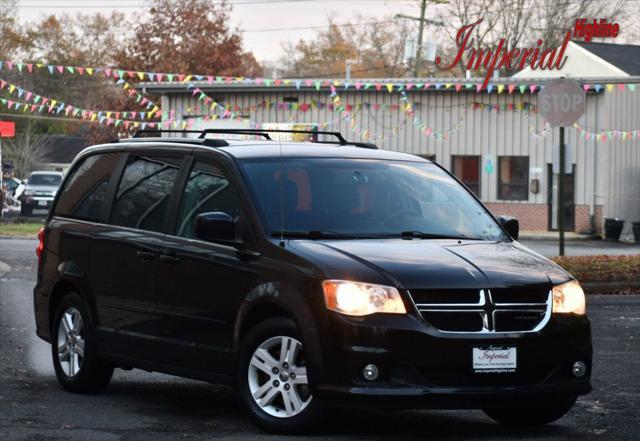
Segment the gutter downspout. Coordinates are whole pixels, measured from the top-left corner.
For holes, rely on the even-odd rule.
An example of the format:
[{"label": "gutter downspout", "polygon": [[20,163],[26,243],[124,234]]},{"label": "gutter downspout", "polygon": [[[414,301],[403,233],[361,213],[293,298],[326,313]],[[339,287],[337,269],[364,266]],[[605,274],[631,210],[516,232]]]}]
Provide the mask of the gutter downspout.
[{"label": "gutter downspout", "polygon": [[[593,162],[593,174],[592,172],[593,179],[592,194],[590,208],[590,225],[592,233],[596,233],[596,227],[595,202],[597,190],[597,178],[598,162],[597,164],[598,156],[598,143],[594,141]],[[598,125],[598,96],[596,93],[595,98],[595,118],[594,125],[597,129]]]}]

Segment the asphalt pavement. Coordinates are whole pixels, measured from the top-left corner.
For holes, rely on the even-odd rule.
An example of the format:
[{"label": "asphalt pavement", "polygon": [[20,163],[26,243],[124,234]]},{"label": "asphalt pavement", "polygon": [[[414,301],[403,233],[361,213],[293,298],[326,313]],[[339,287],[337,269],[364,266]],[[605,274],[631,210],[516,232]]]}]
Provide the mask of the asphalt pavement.
[{"label": "asphalt pavement", "polygon": [[[117,370],[109,387],[101,394],[92,396],[72,394],[62,391],[56,382],[51,363],[49,346],[35,336],[32,299],[35,271],[34,240],[0,239],[0,281],[0,440],[123,440],[285,440],[289,437],[266,434],[252,425],[236,403],[230,388],[153,373]],[[564,418],[552,425],[535,429],[505,428],[493,422],[480,411],[440,411],[428,410],[393,412],[347,410],[328,412],[324,426],[310,435],[289,439],[328,440],[401,440],[405,439],[460,440],[622,440],[637,441],[640,437],[640,296],[589,296],[588,312],[592,322],[594,349],[593,393],[579,399],[573,410]]]}]

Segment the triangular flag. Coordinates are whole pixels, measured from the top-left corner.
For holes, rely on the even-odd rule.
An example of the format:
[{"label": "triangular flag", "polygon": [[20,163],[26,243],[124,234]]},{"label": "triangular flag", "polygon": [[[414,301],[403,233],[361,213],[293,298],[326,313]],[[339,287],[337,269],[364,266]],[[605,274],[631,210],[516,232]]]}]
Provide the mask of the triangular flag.
[{"label": "triangular flag", "polygon": [[612,92],[615,86],[614,84],[608,84],[607,83],[606,88],[608,92]]},{"label": "triangular flag", "polygon": [[511,94],[512,94],[516,87],[517,86],[513,84],[509,84],[508,87],[508,93]]},{"label": "triangular flag", "polygon": [[[457,93],[458,92],[462,89],[462,84],[459,83],[455,85],[455,89]],[[451,86],[448,84],[447,83],[446,88],[448,88]]]},{"label": "triangular flag", "polygon": [[523,94],[524,93],[526,89],[526,85],[522,84],[520,86],[519,84],[519,89],[521,94]]}]

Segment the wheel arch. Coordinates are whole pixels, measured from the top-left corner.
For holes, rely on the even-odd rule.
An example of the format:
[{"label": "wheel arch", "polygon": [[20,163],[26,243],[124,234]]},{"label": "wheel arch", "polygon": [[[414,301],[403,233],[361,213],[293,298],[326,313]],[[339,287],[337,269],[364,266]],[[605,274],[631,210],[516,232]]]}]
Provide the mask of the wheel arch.
[{"label": "wheel arch", "polygon": [[319,341],[316,320],[307,297],[290,285],[279,283],[268,283],[259,286],[254,289],[246,296],[239,309],[234,329],[234,353],[238,354],[239,346],[246,332],[258,323],[266,319],[274,317],[283,317],[291,319],[296,325],[305,343],[305,350],[308,361],[312,365],[318,365],[321,361],[321,350],[319,344],[309,343]]}]

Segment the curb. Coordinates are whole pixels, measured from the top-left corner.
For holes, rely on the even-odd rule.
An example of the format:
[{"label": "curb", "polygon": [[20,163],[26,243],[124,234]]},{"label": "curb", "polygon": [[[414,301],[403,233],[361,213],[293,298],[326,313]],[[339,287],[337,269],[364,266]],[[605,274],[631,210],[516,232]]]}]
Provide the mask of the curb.
[{"label": "curb", "polygon": [[601,293],[601,291],[615,290],[628,289],[640,289],[640,281],[610,281],[608,282],[586,282],[581,284],[586,294],[594,294]]}]

